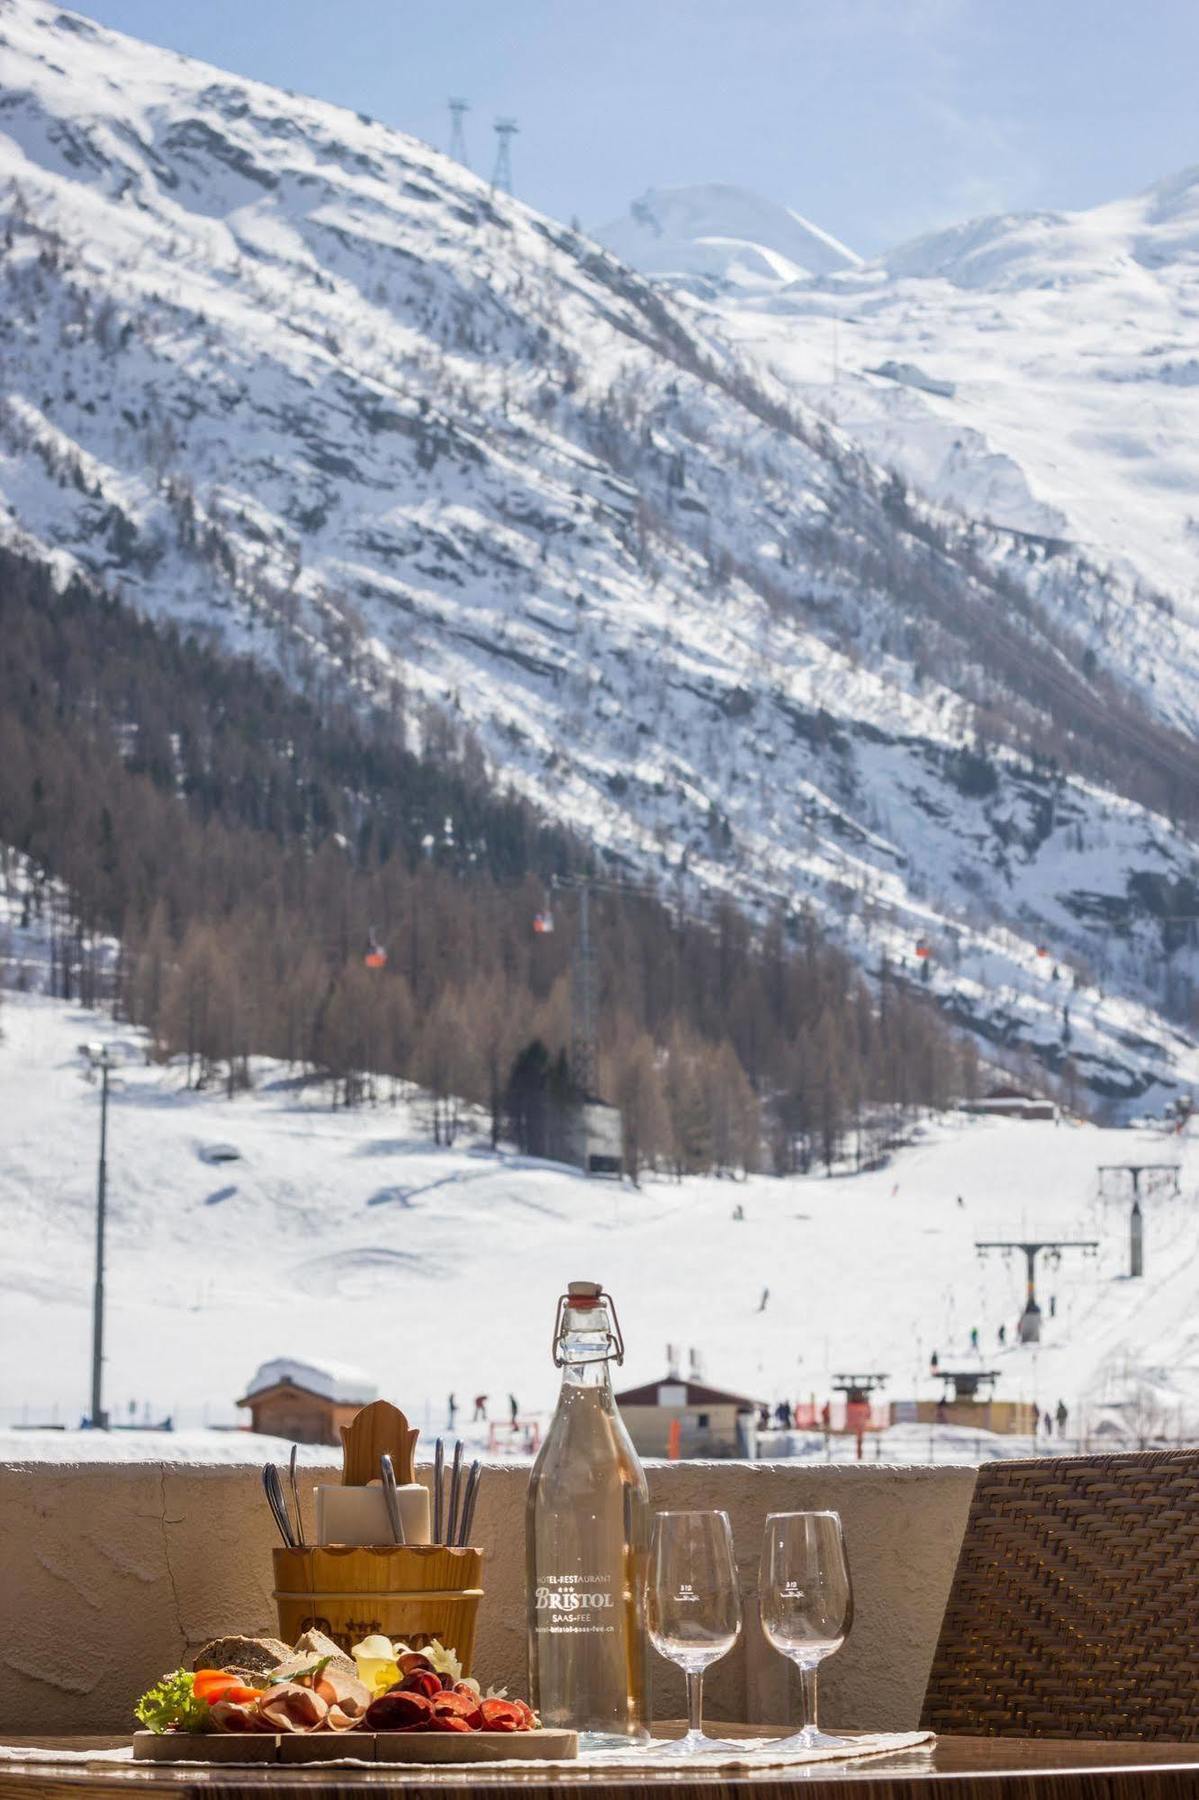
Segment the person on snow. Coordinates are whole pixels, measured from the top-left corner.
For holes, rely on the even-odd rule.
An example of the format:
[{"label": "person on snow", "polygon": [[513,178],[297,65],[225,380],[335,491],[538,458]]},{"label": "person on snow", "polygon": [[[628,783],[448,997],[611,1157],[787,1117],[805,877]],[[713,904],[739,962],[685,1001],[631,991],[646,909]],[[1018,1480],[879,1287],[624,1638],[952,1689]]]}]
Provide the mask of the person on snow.
[{"label": "person on snow", "polygon": [[1068,1410],[1063,1400],[1059,1399],[1056,1410],[1056,1416],[1059,1438],[1065,1438],[1068,1418]]}]

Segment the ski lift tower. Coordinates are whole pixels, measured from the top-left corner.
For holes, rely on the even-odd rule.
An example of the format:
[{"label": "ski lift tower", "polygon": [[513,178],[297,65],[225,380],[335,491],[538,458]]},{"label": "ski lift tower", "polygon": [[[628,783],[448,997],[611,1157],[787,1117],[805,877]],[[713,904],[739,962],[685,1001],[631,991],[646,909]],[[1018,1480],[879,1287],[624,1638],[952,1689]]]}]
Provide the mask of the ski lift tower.
[{"label": "ski lift tower", "polygon": [[1145,1193],[1164,1190],[1168,1196],[1177,1197],[1180,1193],[1180,1165],[1176,1163],[1154,1162],[1098,1166],[1100,1193],[1104,1192],[1107,1176],[1125,1176],[1130,1177],[1133,1195],[1130,1216],[1130,1249],[1129,1278],[1143,1277],[1143,1216],[1140,1202],[1142,1193],[1141,1178],[1146,1176]]},{"label": "ski lift tower", "polygon": [[870,1395],[885,1386],[889,1376],[886,1372],[849,1372],[833,1373],[832,1388],[845,1396],[845,1430],[855,1438],[857,1459],[862,1461],[864,1435],[871,1423]]},{"label": "ski lift tower", "polygon": [[870,1395],[885,1386],[890,1374],[885,1372],[834,1372],[831,1386],[834,1390],[845,1395],[847,1405],[858,1405],[869,1402]]},{"label": "ski lift tower", "polygon": [[510,117],[498,117],[493,124],[497,140],[497,151],[491,187],[493,193],[499,188],[511,195],[513,190],[511,159],[511,140],[518,132],[519,128],[515,119]]},{"label": "ski lift tower", "polygon": [[1000,1375],[1001,1371],[976,1369],[958,1370],[938,1367],[936,1375],[942,1384],[942,1400],[947,1406],[959,1403],[989,1402],[993,1397],[994,1386]]},{"label": "ski lift tower", "polygon": [[[554,933],[554,914],[548,895],[568,890],[578,895],[577,926],[571,962],[571,1028],[570,1073],[576,1098],[582,1109],[583,1127],[582,1166],[591,1173],[592,1153],[590,1112],[610,1112],[598,1098],[598,1046],[599,1000],[597,954],[592,934],[591,895],[596,892],[662,902],[662,893],[656,885],[584,874],[553,876],[549,883],[546,908],[535,916],[532,929],[542,936]],[[604,1164],[612,1162],[612,1156],[605,1150]],[[616,1172],[606,1166],[601,1172]]]},{"label": "ski lift tower", "polygon": [[999,1250],[1007,1256],[1017,1249],[1025,1254],[1027,1270],[1026,1305],[1019,1322],[1019,1335],[1021,1343],[1039,1343],[1041,1331],[1041,1311],[1036,1297],[1035,1282],[1036,1260],[1039,1253],[1046,1252],[1057,1262],[1064,1250],[1077,1248],[1093,1257],[1098,1251],[1098,1240],[1047,1239],[1043,1240],[975,1240],[975,1250],[984,1261],[991,1250]]},{"label": "ski lift tower", "polygon": [[464,116],[470,110],[469,103],[463,98],[451,97],[448,101],[451,124],[449,152],[450,157],[464,167],[469,168],[464,129]]}]

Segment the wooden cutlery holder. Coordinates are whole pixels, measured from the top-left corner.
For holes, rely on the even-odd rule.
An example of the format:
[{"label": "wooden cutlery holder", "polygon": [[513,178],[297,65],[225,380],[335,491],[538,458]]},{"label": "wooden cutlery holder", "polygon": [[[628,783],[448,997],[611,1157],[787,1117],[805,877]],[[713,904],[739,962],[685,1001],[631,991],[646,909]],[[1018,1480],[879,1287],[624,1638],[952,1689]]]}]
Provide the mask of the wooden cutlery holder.
[{"label": "wooden cutlery holder", "polygon": [[345,1650],[370,1635],[380,1634],[418,1649],[434,1638],[455,1651],[466,1674],[470,1674],[481,1589],[483,1551],[470,1547],[384,1545],[375,1547],[330,1546],[272,1550],[280,1637],[291,1644],[308,1629],[319,1629]]}]

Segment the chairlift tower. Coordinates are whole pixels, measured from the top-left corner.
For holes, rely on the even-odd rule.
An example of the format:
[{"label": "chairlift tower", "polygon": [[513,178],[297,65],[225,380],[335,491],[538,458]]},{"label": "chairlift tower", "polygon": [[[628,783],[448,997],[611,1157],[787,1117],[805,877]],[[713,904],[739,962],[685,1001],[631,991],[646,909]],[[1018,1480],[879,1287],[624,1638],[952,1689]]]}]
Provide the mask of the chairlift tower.
[{"label": "chairlift tower", "polygon": [[510,117],[499,117],[493,122],[497,141],[496,159],[491,184],[492,192],[501,189],[511,195],[513,191],[513,183],[511,161],[511,140],[518,132],[519,128],[515,119]]},{"label": "chairlift tower", "polygon": [[578,929],[574,947],[571,992],[571,1075],[576,1092],[586,1101],[595,1095],[597,1086],[597,1001],[596,958],[590,930],[590,884],[585,881],[579,887]]},{"label": "chairlift tower", "polygon": [[1035,1280],[1036,1260],[1039,1253],[1045,1251],[1059,1261],[1062,1250],[1077,1248],[1094,1257],[1098,1249],[1098,1240],[1077,1240],[1051,1239],[1047,1240],[975,1240],[975,1250],[983,1260],[991,1250],[999,1250],[1007,1255],[1017,1249],[1025,1254],[1027,1271],[1026,1304],[1019,1322],[1019,1338],[1022,1343],[1039,1343],[1041,1334],[1041,1310],[1036,1297]]},{"label": "chairlift tower", "polygon": [[993,1400],[995,1383],[1000,1379],[1001,1370],[955,1370],[939,1367],[935,1372],[943,1387],[941,1398],[946,1405],[955,1404],[959,1401],[971,1403],[980,1401],[984,1403]]},{"label": "chairlift tower", "polygon": [[834,1390],[845,1395],[847,1404],[860,1404],[867,1403],[871,1395],[885,1386],[890,1376],[887,1372],[872,1371],[863,1373],[849,1372],[834,1372],[831,1384]]},{"label": "chairlift tower", "polygon": [[1131,1181],[1133,1198],[1130,1213],[1129,1256],[1129,1277],[1134,1279],[1144,1277],[1144,1225],[1141,1204],[1141,1177],[1147,1176],[1145,1193],[1163,1190],[1172,1198],[1180,1194],[1180,1167],[1179,1163],[1153,1162],[1100,1165],[1098,1171],[1101,1195],[1105,1185],[1105,1177],[1113,1175],[1128,1176]]},{"label": "chairlift tower", "polygon": [[[548,884],[551,894],[570,890],[578,895],[577,927],[571,966],[571,1078],[578,1095],[585,1098],[596,1098],[598,1082],[598,1034],[599,1016],[598,957],[592,935],[591,898],[595,892],[662,902],[662,893],[657,885],[591,875],[554,875]],[[553,910],[547,905],[534,928],[543,932],[553,930]]]},{"label": "chairlift tower", "polygon": [[464,98],[452,97],[447,101],[451,122],[449,152],[450,157],[466,168],[470,167],[466,146],[464,127],[464,116],[470,109],[469,104]]}]

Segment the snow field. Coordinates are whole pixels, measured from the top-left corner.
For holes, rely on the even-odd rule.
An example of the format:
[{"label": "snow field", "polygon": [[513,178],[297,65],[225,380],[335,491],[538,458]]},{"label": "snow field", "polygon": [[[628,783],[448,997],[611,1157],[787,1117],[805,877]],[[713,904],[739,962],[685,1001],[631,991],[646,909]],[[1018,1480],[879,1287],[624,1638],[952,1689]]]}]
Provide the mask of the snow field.
[{"label": "snow field", "polygon": [[[666,1344],[699,1350],[706,1380],[767,1401],[822,1399],[837,1370],[886,1369],[893,1398],[937,1394],[927,1359],[1000,1369],[999,1395],[1118,1420],[1113,1403],[1151,1394],[1174,1430],[1199,1418],[1199,1226],[1194,1145],[1141,1131],[944,1117],[883,1170],[848,1178],[650,1181],[639,1191],[464,1141],[440,1151],[426,1137],[419,1098],[346,1115],[269,1064],[257,1068],[258,1090],[235,1101],[183,1091],[181,1071],[129,1061],[110,1103],[106,1400],[114,1420],[170,1415],[180,1427],[234,1423],[236,1402],[260,1364],[280,1355],[352,1364],[432,1434],[445,1429],[447,1395],[456,1394],[461,1428],[477,1392],[501,1418],[513,1392],[524,1417],[547,1413],[557,1392],[547,1344],[557,1295],[571,1277],[601,1278],[616,1300],[630,1353],[617,1381],[631,1386],[666,1374]],[[77,1043],[111,1037],[137,1055],[129,1033],[59,1001],[6,993],[0,1018],[0,1207],[6,1250],[0,1273],[0,1423],[79,1422],[89,1381],[97,1094],[80,1076]],[[1058,1303],[1038,1351],[995,1342],[1001,1321],[1012,1338],[1023,1295],[1023,1261],[977,1260],[976,1236],[1023,1236],[1029,1229],[1100,1238],[1096,1262],[1071,1253],[1040,1284]],[[1098,1163],[1177,1158],[1182,1162],[1183,1199],[1146,1201],[1146,1279],[1126,1280],[1127,1203],[1096,1198]],[[968,1352],[970,1327],[980,1328],[981,1359]],[[219,1144],[227,1161],[203,1160]]]}]

